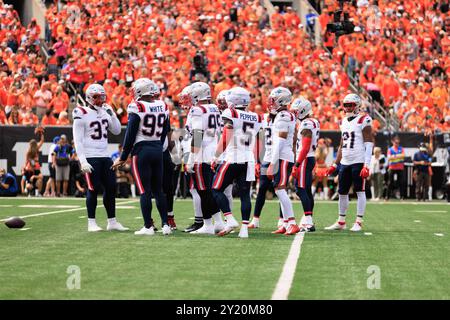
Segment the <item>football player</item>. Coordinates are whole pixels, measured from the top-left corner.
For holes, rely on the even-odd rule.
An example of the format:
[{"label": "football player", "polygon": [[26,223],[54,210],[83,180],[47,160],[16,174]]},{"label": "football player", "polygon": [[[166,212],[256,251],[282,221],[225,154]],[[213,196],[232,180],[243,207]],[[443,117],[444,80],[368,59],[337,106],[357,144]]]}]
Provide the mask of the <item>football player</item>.
[{"label": "football player", "polygon": [[213,194],[215,199],[221,210],[226,218],[225,228],[217,234],[223,236],[233,231],[239,224],[234,217],[229,206],[229,202],[223,191],[235,180],[238,184],[241,203],[242,225],[239,233],[239,237],[244,238],[248,238],[248,225],[251,211],[250,190],[251,181],[255,181],[255,156],[253,152],[255,143],[255,138],[259,131],[262,125],[262,118],[254,112],[247,111],[250,101],[250,94],[245,88],[237,87],[228,91],[226,97],[227,109],[222,112],[222,119],[224,126],[223,131],[214,157],[211,163],[211,167],[215,169],[219,159],[223,152],[225,152],[225,161],[217,168],[213,185]]},{"label": "football player", "polygon": [[[175,196],[174,189],[174,175],[175,165],[172,160],[172,157],[170,153],[175,144],[175,143],[171,138],[172,131],[171,128],[167,135],[163,144],[163,191],[165,195],[166,199],[168,215],[168,223],[172,230],[177,230],[173,209],[174,197]],[[169,141],[171,142],[169,146]]]},{"label": "football player", "polygon": [[76,107],[73,111],[73,135],[77,154],[80,162],[81,172],[85,174],[88,187],[86,202],[88,214],[88,231],[94,232],[103,230],[97,225],[96,220],[97,195],[101,187],[103,187],[103,203],[107,213],[108,219],[107,230],[113,230],[124,231],[129,229],[122,226],[116,219],[115,207],[116,185],[116,177],[114,172],[111,168],[112,162],[108,150],[108,130],[115,135],[121,134],[121,124],[111,106],[106,104],[106,93],[104,87],[98,84],[91,84],[86,91],[86,100],[88,105],[86,107],[80,106]]},{"label": "football player", "polygon": [[301,232],[311,232],[315,231],[315,227],[313,221],[314,197],[312,192],[313,172],[315,165],[315,154],[320,132],[320,122],[312,117],[312,104],[305,98],[301,96],[295,99],[291,106],[291,110],[301,122],[297,134],[297,159],[292,174],[295,179],[296,193],[301,200],[304,212],[304,216],[301,223]]},{"label": "football player", "polygon": [[369,167],[373,149],[372,120],[370,116],[360,112],[361,98],[356,94],[348,94],[343,101],[343,107],[346,114],[341,123],[340,128],[342,136],[336,159],[332,166],[328,169],[327,174],[331,175],[340,163],[340,168],[338,173],[339,185],[339,214],[338,221],[325,229],[328,230],[342,230],[346,228],[346,216],[349,204],[349,199],[348,192],[353,182],[353,188],[357,195],[357,214],[356,221],[350,230],[355,232],[361,230],[366,204],[365,181],[369,174]]},{"label": "football player", "polygon": [[277,87],[272,90],[269,96],[269,106],[272,113],[276,114],[273,122],[272,131],[272,148],[270,158],[270,163],[267,169],[267,177],[271,180],[277,196],[280,202],[284,223],[273,233],[278,234],[294,235],[300,231],[300,227],[296,224],[294,214],[292,203],[286,191],[287,186],[294,162],[293,144],[296,127],[296,117],[287,109],[292,99],[292,95],[289,89],[281,87]]},{"label": "football player", "polygon": [[[179,102],[181,106],[187,113],[185,128],[186,132],[181,143],[181,147],[183,156],[183,160],[185,167],[188,162],[191,151],[191,147],[192,129],[191,120],[189,111],[192,106],[191,89],[191,85],[184,87],[179,96]],[[185,229],[184,232],[191,232],[200,229],[203,225],[203,216],[201,208],[201,200],[199,195],[197,191],[194,186],[194,176],[186,171],[186,167],[184,171],[188,177],[189,183],[189,190],[191,194],[193,199],[194,211],[195,216],[193,224]]]},{"label": "football player", "polygon": [[[201,199],[201,205],[203,217],[203,226],[199,229],[191,232],[191,234],[214,234],[222,230],[224,226],[219,209],[213,197],[211,188],[212,186],[213,173],[210,164],[215,152],[217,145],[217,137],[220,130],[220,125],[221,119],[219,110],[216,105],[211,103],[211,91],[209,85],[203,82],[196,82],[191,85],[190,94],[193,104],[190,110],[189,114],[192,132],[191,145],[191,151],[186,168],[189,173],[194,174],[194,185]],[[215,224],[213,225],[212,218],[214,218]]]},{"label": "football player", "polygon": [[159,87],[151,80],[147,78],[140,78],[133,83],[132,88],[134,96],[134,101],[130,103],[127,110],[128,114],[128,123],[123,144],[123,150],[121,156],[114,163],[113,168],[118,168],[124,164],[131,153],[132,157],[132,170],[140,195],[141,212],[144,220],[144,225],[141,230],[135,232],[136,235],[155,235],[153,224],[151,217],[152,207],[151,197],[155,197],[156,205],[161,216],[163,236],[171,233],[171,229],[168,224],[167,209],[167,202],[164,194],[162,190],[163,168],[163,143],[170,129],[170,121],[168,109],[164,102],[158,99],[160,92]]}]

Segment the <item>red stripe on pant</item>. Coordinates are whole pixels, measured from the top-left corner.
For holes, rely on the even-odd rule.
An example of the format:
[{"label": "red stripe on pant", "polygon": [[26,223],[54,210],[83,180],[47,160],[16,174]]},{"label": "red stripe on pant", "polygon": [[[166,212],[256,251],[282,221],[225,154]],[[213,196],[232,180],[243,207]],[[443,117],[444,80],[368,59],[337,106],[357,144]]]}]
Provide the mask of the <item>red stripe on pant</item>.
[{"label": "red stripe on pant", "polygon": [[91,179],[90,175],[91,174],[87,173],[85,175],[88,187],[88,188],[90,191],[94,191],[93,185]]},{"label": "red stripe on pant", "polygon": [[137,156],[133,156],[132,159],[132,169],[133,175],[139,190],[140,194],[143,194],[145,191],[143,187],[139,173],[137,164],[138,158]]},{"label": "red stripe on pant", "polygon": [[220,189],[222,186],[225,174],[229,166],[229,163],[224,163],[219,170],[219,172],[218,172],[215,180],[213,186],[214,189]]},{"label": "red stripe on pant", "polygon": [[194,167],[196,179],[197,185],[198,190],[202,191],[206,189],[205,186],[202,171],[202,164],[195,164]]},{"label": "red stripe on pant", "polygon": [[300,188],[305,188],[306,186],[306,160],[307,162],[306,158],[302,163],[300,167],[299,183],[298,181],[298,183]]},{"label": "red stripe on pant", "polygon": [[285,160],[281,160],[280,167],[281,172],[280,173],[280,181],[278,185],[278,187],[285,187],[287,183],[287,168],[288,162]]}]

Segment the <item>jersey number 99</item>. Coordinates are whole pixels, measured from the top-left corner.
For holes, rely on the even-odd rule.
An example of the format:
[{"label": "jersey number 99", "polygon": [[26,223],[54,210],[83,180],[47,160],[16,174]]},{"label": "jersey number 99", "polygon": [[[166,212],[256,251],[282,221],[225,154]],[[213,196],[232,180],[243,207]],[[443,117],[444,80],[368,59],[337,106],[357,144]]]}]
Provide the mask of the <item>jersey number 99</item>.
[{"label": "jersey number 99", "polygon": [[142,131],[143,135],[153,137],[153,136],[160,137],[162,133],[166,116],[165,114],[158,114],[160,115],[156,116],[153,114],[148,114],[144,117],[143,122],[143,127]]}]

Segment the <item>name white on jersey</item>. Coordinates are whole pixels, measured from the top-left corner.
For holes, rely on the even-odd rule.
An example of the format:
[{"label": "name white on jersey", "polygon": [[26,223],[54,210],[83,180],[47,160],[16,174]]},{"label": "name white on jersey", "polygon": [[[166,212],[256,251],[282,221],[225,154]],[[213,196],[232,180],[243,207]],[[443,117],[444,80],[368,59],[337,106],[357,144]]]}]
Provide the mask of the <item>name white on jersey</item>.
[{"label": "name white on jersey", "polygon": [[210,163],[214,156],[217,146],[219,134],[221,130],[221,117],[220,112],[216,105],[212,104],[201,105],[192,107],[189,114],[191,130],[201,130],[203,133],[203,137],[201,145],[201,150],[195,155],[194,160],[195,163]]},{"label": "name white on jersey", "polygon": [[[274,120],[273,125],[273,138],[274,145],[277,145],[277,139],[280,139],[279,134],[283,132],[287,134],[286,142],[279,152],[279,159],[284,160],[291,162],[294,162],[293,141],[294,136],[295,132],[296,120],[294,115],[286,110],[284,110],[277,113]],[[272,152],[276,152],[273,149]]]},{"label": "name white on jersey", "polygon": [[315,157],[315,150],[316,150],[320,134],[320,125],[319,121],[313,118],[309,118],[305,119],[300,123],[297,135],[297,152],[296,156],[298,159],[298,156],[302,148],[302,131],[306,129],[310,130],[312,133],[311,145],[309,150],[307,154],[307,157]]},{"label": "name white on jersey", "polygon": [[262,120],[260,116],[253,112],[234,109],[226,109],[222,114],[222,119],[227,119],[233,122],[233,137],[230,141],[225,151],[226,155],[225,156],[226,161],[230,163],[238,163],[255,162],[255,158],[253,152],[257,135],[262,126]]},{"label": "name white on jersey", "polygon": [[364,141],[362,132],[365,127],[372,125],[372,118],[368,115],[359,115],[350,119],[346,116],[342,121],[340,128],[342,135],[342,158],[341,163],[344,165],[349,165],[359,163],[364,163],[365,159],[365,152]]},{"label": "name white on jersey", "polygon": [[134,145],[142,141],[160,141],[163,131],[166,120],[169,116],[169,112],[164,102],[160,100],[156,100],[153,102],[147,102],[143,101],[135,102],[130,103],[127,109],[128,114],[132,113],[137,114],[140,118],[140,124]]},{"label": "name white on jersey", "polygon": [[81,121],[84,126],[84,141],[83,145],[84,149],[84,154],[86,158],[92,158],[109,157],[110,155],[108,151],[108,139],[109,119],[111,118],[103,108],[98,108],[97,110],[87,107],[76,107],[72,112],[74,121]]}]

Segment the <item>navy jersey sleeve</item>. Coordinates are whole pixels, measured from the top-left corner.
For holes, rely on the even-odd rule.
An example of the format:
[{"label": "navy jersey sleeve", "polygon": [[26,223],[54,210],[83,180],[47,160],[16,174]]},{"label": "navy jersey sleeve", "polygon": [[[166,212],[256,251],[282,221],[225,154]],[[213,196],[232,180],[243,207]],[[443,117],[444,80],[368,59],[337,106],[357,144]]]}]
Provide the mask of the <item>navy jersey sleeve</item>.
[{"label": "navy jersey sleeve", "polygon": [[141,118],[140,120],[140,116],[134,113],[130,113],[129,115],[127,127],[123,144],[123,151],[120,157],[121,160],[125,161],[128,157],[133,147],[139,128]]},{"label": "navy jersey sleeve", "polygon": [[161,136],[161,143],[164,144],[164,142],[167,136],[171,129],[170,124],[170,117],[168,116],[165,121],[164,123],[163,130]]}]

